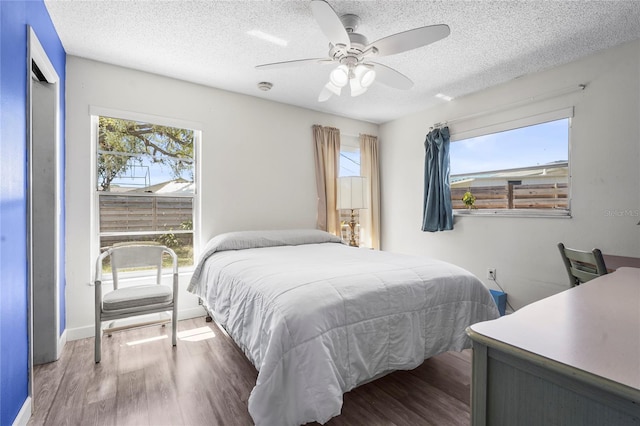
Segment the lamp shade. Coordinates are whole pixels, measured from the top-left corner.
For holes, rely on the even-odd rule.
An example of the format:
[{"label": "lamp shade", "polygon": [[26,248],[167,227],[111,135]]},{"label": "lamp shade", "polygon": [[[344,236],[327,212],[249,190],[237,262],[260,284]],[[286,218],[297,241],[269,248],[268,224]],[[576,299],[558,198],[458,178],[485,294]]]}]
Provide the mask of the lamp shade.
[{"label": "lamp shade", "polygon": [[355,176],[343,177],[338,178],[337,193],[337,209],[364,209],[368,208],[368,201],[367,180],[365,177]]},{"label": "lamp shade", "polygon": [[336,86],[340,88],[346,86],[349,81],[349,71],[346,65],[340,65],[330,73],[330,82]]}]

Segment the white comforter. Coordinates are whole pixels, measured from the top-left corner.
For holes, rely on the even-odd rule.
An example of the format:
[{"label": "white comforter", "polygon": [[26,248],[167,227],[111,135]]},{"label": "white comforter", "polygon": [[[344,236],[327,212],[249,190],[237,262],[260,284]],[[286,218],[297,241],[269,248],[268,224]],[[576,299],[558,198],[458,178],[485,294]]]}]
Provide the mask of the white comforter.
[{"label": "white comforter", "polygon": [[[288,238],[266,238],[267,243],[247,243],[254,237],[235,240],[241,233],[234,233],[231,237],[219,236],[210,242],[188,289],[204,298],[216,320],[222,324],[260,372],[249,400],[249,412],[257,425],[297,425],[313,421],[323,423],[340,413],[343,394],[364,382],[393,370],[415,368],[432,355],[451,350],[461,350],[470,346],[465,330],[470,324],[498,317],[498,312],[490,293],[476,277],[462,268],[437,260],[348,247],[332,236],[327,237],[327,242],[303,244],[298,237],[289,239],[294,245],[286,245]],[[263,245],[268,247],[248,248],[254,245]]]}]

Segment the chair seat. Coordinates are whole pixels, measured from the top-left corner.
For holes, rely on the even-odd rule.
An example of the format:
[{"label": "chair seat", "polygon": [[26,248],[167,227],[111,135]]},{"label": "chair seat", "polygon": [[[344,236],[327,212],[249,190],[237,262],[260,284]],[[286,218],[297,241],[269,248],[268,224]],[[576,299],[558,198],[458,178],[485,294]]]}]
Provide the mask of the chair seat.
[{"label": "chair seat", "polygon": [[127,287],[118,289],[105,294],[103,298],[103,311],[112,311],[131,308],[172,302],[172,291],[171,287],[163,285],[157,285],[144,285]]},{"label": "chair seat", "polygon": [[[177,328],[179,287],[178,272],[178,258],[173,250],[165,246],[140,242],[128,242],[116,244],[102,251],[96,260],[95,277],[95,362],[99,363],[101,359],[102,333],[102,322],[168,311],[172,311],[171,319],[172,327],[172,345],[177,346]],[[130,269],[145,269],[144,273],[139,275],[145,279],[145,284],[127,287],[118,285],[118,273]],[[113,290],[105,294],[103,290],[102,275],[107,257],[110,261]],[[166,254],[171,258],[172,270],[172,286],[162,285],[163,275],[163,258]],[[155,275],[155,282],[146,281]],[[137,325],[149,325],[148,321]]]}]

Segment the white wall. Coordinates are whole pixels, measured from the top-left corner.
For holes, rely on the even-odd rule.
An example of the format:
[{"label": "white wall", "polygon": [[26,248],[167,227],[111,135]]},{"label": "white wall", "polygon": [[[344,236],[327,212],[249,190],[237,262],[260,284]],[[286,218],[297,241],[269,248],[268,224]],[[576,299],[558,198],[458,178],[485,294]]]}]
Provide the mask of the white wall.
[{"label": "white wall", "polygon": [[[640,216],[640,42],[636,41],[551,70],[520,78],[499,86],[384,124],[380,128],[382,212],[381,236],[383,249],[435,257],[452,262],[466,268],[478,276],[491,288],[498,288],[486,278],[486,267],[497,267],[497,280],[509,294],[509,300],[515,309],[568,288],[568,279],[555,244],[562,241],[568,246],[589,249],[597,246],[605,253],[640,257]],[[436,233],[421,232],[423,186],[424,138],[431,124],[489,110],[530,97],[531,105],[495,114],[505,119],[543,109],[553,110],[575,104],[575,116],[572,123],[570,157],[571,165],[572,219],[553,218],[455,217],[455,230]],[[589,85],[585,91],[540,101],[542,94],[582,83]],[[488,118],[484,117],[451,124],[452,131],[481,126]]]},{"label": "white wall", "polygon": [[[66,235],[67,253],[67,326],[69,339],[91,336],[93,324],[93,287],[89,286],[95,255],[90,246],[92,207],[92,194],[96,184],[91,179],[94,160],[91,153],[92,142],[89,110],[90,106],[152,115],[200,123],[202,132],[201,182],[202,242],[219,233],[234,230],[316,227],[316,189],[311,125],[316,124],[336,127],[346,134],[366,133],[377,135],[378,125],[312,111],[150,74],[69,56],[67,60],[67,104],[66,195],[67,221]],[[183,290],[179,306],[183,316],[198,312],[197,299]],[[189,274],[181,278],[181,287],[186,288]]]}]

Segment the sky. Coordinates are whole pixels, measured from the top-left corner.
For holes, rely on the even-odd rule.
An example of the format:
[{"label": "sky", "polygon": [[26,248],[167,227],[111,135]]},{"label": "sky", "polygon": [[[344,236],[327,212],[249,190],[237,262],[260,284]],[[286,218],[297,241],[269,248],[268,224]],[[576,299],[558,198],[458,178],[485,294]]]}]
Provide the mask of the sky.
[{"label": "sky", "polygon": [[340,177],[353,176],[360,176],[360,155],[359,151],[354,152],[340,151],[340,168],[339,175]]},{"label": "sky", "polygon": [[[126,187],[139,188],[173,180],[175,179],[172,170],[168,165],[164,165],[160,163],[154,163],[150,161],[150,156],[142,156],[142,165],[131,167],[121,176],[113,180],[112,185]],[[192,180],[191,174],[185,170],[180,177],[188,181]]]},{"label": "sky", "polygon": [[569,119],[564,119],[550,122],[454,142],[450,143],[450,155],[451,175],[472,173],[534,166],[546,164],[558,161],[568,161],[568,145]]}]

